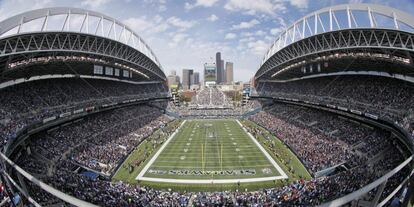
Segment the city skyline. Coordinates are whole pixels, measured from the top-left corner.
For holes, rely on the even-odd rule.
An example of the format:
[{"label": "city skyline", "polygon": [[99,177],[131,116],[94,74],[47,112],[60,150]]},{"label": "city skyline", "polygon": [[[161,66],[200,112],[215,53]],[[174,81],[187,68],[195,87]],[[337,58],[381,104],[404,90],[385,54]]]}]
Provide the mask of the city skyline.
[{"label": "city skyline", "polygon": [[256,1],[242,0],[187,0],[178,2],[170,0],[144,0],[140,1],[126,0],[78,0],[70,1],[32,0],[28,3],[22,0],[1,0],[0,5],[0,20],[33,9],[61,6],[78,7],[104,13],[121,21],[126,24],[144,39],[153,50],[163,67],[165,74],[169,74],[171,70],[180,70],[184,68],[192,68],[201,74],[204,63],[209,61],[210,57],[214,58],[217,51],[221,51],[223,59],[233,61],[236,72],[233,80],[248,81],[254,75],[266,51],[277,36],[285,28],[301,17],[312,12],[327,6],[348,3],[375,3],[394,7],[409,13],[414,13],[414,2],[410,0],[393,1],[373,0],[340,0],[320,1],[298,0],[260,0]]},{"label": "city skyline", "polygon": [[[194,68],[191,69],[187,68],[179,69],[178,72],[174,69],[167,73],[167,79],[169,85],[179,85],[181,84],[183,88],[187,89],[194,85],[199,85],[206,82],[206,77],[205,79],[206,71],[206,66],[212,68],[210,67],[215,67],[215,75],[214,79],[217,84],[230,84],[234,82],[238,82],[238,80],[234,80],[234,66],[233,62],[227,61],[221,58],[221,52],[217,52],[215,61],[211,57],[211,61],[203,64],[203,68],[201,71]],[[217,67],[217,61],[219,61],[221,66],[222,66],[221,77],[219,77],[219,73]],[[217,60],[217,57],[220,57],[220,60]],[[246,83],[250,81],[241,81]],[[183,82],[179,81],[182,80]]]}]

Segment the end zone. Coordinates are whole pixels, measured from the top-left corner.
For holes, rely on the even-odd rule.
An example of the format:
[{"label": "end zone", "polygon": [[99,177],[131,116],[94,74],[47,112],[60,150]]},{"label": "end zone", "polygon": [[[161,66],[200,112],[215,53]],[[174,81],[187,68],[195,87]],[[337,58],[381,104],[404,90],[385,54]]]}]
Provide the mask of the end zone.
[{"label": "end zone", "polygon": [[146,177],[144,176],[151,166],[166,147],[186,122],[186,119],[175,131],[160,148],[156,153],[145,166],[138,175],[135,179],[141,181],[145,181],[167,183],[190,184],[218,184],[241,183],[247,183],[258,182],[279,180],[289,178],[286,174],[282,169],[270,155],[261,145],[245,128],[237,119],[236,121],[244,131],[252,140],[269,161],[272,165],[278,172],[279,176],[264,177],[250,178],[228,179],[182,179],[164,178],[160,178]]}]

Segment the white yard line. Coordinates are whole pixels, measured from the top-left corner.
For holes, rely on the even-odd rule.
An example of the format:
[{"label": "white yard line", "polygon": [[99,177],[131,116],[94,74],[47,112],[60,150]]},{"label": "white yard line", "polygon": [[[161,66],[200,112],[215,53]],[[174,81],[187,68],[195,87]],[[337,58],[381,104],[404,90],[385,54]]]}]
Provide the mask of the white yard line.
[{"label": "white yard line", "polygon": [[240,120],[236,120],[237,122],[249,136],[252,140],[263,153],[266,157],[277,170],[282,177],[286,179],[289,177],[286,174],[276,162],[271,156],[263,147],[253,136],[250,132],[248,132],[246,128],[238,121]]},{"label": "white yard line", "polygon": [[173,138],[175,135],[181,128],[186,122],[186,120],[182,122],[182,123],[175,131],[167,140],[161,147],[157,152],[151,159],[147,164],[141,171],[136,178],[136,180],[142,180],[143,177],[146,172],[155,161],[164,149]]},{"label": "white yard line", "polygon": [[265,177],[257,178],[228,179],[179,179],[159,178],[143,177],[143,176],[149,168],[154,162],[162,151],[175,135],[178,131],[184,124],[187,121],[184,121],[181,125],[170,137],[161,147],[158,151],[147,164],[144,168],[136,178],[137,180],[166,183],[170,183],[193,184],[210,184],[217,183],[215,184],[238,183],[244,183],[257,182],[270,181],[282,179],[287,179],[288,177],[284,171],[280,167],[268,153],[260,144],[244,127],[238,120],[236,120],[240,126],[249,136],[252,140],[263,153],[270,162],[276,169],[279,172],[280,176]]}]

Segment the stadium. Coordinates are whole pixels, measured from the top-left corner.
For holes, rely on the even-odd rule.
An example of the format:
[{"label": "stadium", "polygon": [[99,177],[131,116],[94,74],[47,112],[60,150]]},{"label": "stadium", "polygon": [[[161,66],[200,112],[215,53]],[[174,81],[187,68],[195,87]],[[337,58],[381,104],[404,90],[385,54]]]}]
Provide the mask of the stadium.
[{"label": "stadium", "polygon": [[266,53],[253,78],[254,83],[245,94],[244,105],[234,105],[229,96],[217,87],[209,86],[198,90],[188,106],[178,106],[172,101],[163,67],[149,45],[135,32],[122,22],[104,14],[84,9],[60,7],[32,10],[8,18],[0,22],[0,66],[1,188],[1,206],[390,206],[396,202],[403,206],[413,206],[414,137],[414,16],[394,8],[372,4],[344,4],[320,9],[299,19],[280,33]]}]

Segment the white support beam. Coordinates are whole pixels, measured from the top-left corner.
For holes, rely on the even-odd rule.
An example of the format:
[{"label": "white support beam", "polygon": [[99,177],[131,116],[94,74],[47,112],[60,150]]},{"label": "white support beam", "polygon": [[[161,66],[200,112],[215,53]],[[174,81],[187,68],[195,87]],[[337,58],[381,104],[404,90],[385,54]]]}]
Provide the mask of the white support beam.
[{"label": "white support beam", "polygon": [[71,13],[69,9],[68,18],[67,27],[67,31],[70,31],[71,15]]},{"label": "white support beam", "polygon": [[89,13],[86,13],[86,33],[90,34],[89,33]]},{"label": "white support beam", "polygon": [[374,24],[374,23],[371,10],[369,6],[368,8],[368,12],[367,10],[370,24],[371,29],[372,27],[373,29],[375,25]]},{"label": "white support beam", "polygon": [[396,13],[394,11],[393,14],[393,20],[395,29],[399,30],[399,25]]},{"label": "white support beam", "polygon": [[[107,37],[110,38],[110,35],[113,29],[115,22],[113,21],[108,32],[106,36],[103,37]],[[103,28],[102,27],[102,29],[103,29]]]},{"label": "white support beam", "polygon": [[305,31],[306,27],[305,26],[306,22],[306,18],[303,19],[302,33],[302,39],[305,38]]},{"label": "white support beam", "polygon": [[61,31],[64,31],[65,28],[69,17],[69,12],[66,16],[65,20],[62,27]]},{"label": "white support beam", "polygon": [[320,205],[320,207],[326,207],[341,206],[346,204],[364,195],[380,185],[386,181],[395,174],[399,172],[401,170],[412,161],[413,157],[414,156],[411,156],[392,170],[378,179],[362,188],[342,197],[329,202],[323,203],[325,204]]},{"label": "white support beam", "polygon": [[355,18],[352,12],[351,13],[351,17],[354,23],[356,28],[360,27],[358,25],[358,23]]},{"label": "white support beam", "polygon": [[319,15],[318,16],[318,20],[322,28],[323,32],[326,32],[326,30],[322,21]]},{"label": "white support beam", "polygon": [[19,173],[34,184],[38,186],[42,189],[56,197],[66,202],[76,206],[93,207],[97,207],[97,206],[88,202],[79,199],[64,193],[58,190],[53,187],[48,185],[30,174],[21,168],[2,153],[0,151],[0,155],[1,159],[5,161],[13,168]]},{"label": "white support beam", "polygon": [[100,22],[101,32],[102,36],[105,37],[104,30],[104,18],[102,15],[101,20],[103,21]]},{"label": "white support beam", "polygon": [[333,31],[333,20],[332,13],[332,9],[330,9],[329,12],[329,31]]},{"label": "white support beam", "polygon": [[[117,39],[117,33],[116,28],[117,24],[114,19],[113,25],[114,25],[113,29],[114,33],[114,39]],[[108,38],[110,38],[109,35]]]},{"label": "white support beam", "polygon": [[95,33],[93,34],[98,35],[99,28],[101,24],[102,20],[103,21],[101,17],[98,22],[96,27],[95,32]]},{"label": "white support beam", "polygon": [[346,12],[347,12],[347,16],[348,28],[352,28],[351,19],[351,12],[349,7],[348,5]]},{"label": "white support beam", "polygon": [[48,20],[50,14],[50,10],[48,10],[43,22],[41,30],[42,32],[46,30],[47,30]]},{"label": "white support beam", "polygon": [[82,22],[79,32],[82,32],[83,27],[84,27],[87,20],[87,16],[86,14]]},{"label": "white support beam", "polygon": [[336,24],[338,29],[341,29],[341,27],[337,18],[334,12],[333,14],[333,18]]},{"label": "white support beam", "polygon": [[20,34],[24,21],[24,17],[25,19],[24,15],[20,20],[20,22],[18,26],[18,29],[17,34]]}]

